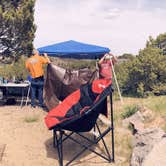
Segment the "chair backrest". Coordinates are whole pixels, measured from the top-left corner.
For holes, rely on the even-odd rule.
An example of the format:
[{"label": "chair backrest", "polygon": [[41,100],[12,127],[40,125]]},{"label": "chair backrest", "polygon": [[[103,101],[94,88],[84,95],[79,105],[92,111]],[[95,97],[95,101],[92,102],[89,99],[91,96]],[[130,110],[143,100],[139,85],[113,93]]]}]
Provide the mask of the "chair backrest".
[{"label": "chair backrest", "polygon": [[[106,97],[110,94],[111,90],[111,81],[109,81],[102,79],[98,79],[100,80],[95,80],[90,84],[83,85],[79,90],[77,90],[64,99],[59,105],[50,110],[45,119],[46,124],[49,129],[57,128],[58,126],[63,127],[66,122],[70,122],[68,124],[74,121],[73,120],[73,119],[77,120],[77,117],[82,122],[78,122],[79,124],[83,123],[88,125],[81,125],[84,126],[88,126],[91,120],[95,122],[97,117],[99,113],[107,113],[107,104]],[[87,120],[85,117],[85,120],[82,120],[81,117],[88,112],[92,115],[89,117],[93,119]],[[90,126],[82,130],[89,130]],[[86,122],[89,121],[89,123]],[[78,126],[77,123],[76,126]]]},{"label": "chair backrest", "polygon": [[98,95],[96,100],[95,100],[91,106],[87,107],[86,106],[83,112],[79,115],[75,116],[75,117],[57,125],[54,129],[58,129],[59,128],[76,132],[87,132],[91,130],[93,128],[100,113],[102,113],[108,110],[104,110],[107,109],[107,96],[108,96],[112,95],[113,89],[112,91],[112,86],[108,86],[100,95]]},{"label": "chair backrest", "polygon": [[67,96],[76,90],[80,88],[80,86],[87,83],[91,83],[93,80],[97,78],[97,72],[98,71],[94,70],[93,71],[87,68],[76,70],[68,70],[61,67],[57,66],[53,64],[49,64],[47,67],[47,73],[45,82],[44,87],[44,97],[45,103],[48,109],[51,109],[58,105],[60,100],[61,101],[65,99]]}]

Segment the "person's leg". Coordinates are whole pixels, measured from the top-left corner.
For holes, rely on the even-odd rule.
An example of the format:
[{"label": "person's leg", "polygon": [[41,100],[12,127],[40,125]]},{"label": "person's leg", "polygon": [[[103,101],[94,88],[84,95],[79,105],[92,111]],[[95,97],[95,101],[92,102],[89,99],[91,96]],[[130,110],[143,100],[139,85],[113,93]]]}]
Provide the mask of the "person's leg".
[{"label": "person's leg", "polygon": [[38,86],[38,95],[39,107],[43,107],[43,90],[44,80],[41,80],[37,83],[39,83]]},{"label": "person's leg", "polygon": [[35,96],[36,92],[36,86],[34,82],[32,80],[31,85],[31,106],[34,107],[35,107],[35,98],[36,94]]}]

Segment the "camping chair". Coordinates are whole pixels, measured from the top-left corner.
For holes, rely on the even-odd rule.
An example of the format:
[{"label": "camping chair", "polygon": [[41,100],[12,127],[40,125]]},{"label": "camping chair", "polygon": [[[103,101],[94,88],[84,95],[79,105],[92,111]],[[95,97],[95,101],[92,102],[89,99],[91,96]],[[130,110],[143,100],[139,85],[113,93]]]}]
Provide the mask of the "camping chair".
[{"label": "camping chair", "polygon": [[[77,115],[69,119],[50,128],[48,128],[53,130],[53,146],[57,148],[58,155],[59,161],[59,165],[62,166],[64,165],[63,160],[63,143],[69,139],[71,140],[82,147],[81,151],[74,155],[72,159],[66,163],[66,166],[70,164],[84,152],[88,150],[94,153],[109,162],[114,162],[114,133],[113,116],[112,95],[113,89],[112,91],[112,86],[110,85],[99,95],[97,97],[95,101],[88,107],[84,107],[84,108],[81,114],[77,114]],[[97,121],[99,114],[103,112],[103,104],[108,101],[107,100],[107,96],[110,96],[110,114],[111,126],[107,126],[107,128],[103,131],[102,132],[97,122]],[[92,149],[92,146],[97,144],[100,140],[102,142],[106,153],[105,155],[96,151]],[[110,131],[111,133],[111,137],[112,141],[111,150],[112,156],[110,153],[108,149],[109,149],[104,140],[104,138]],[[91,139],[82,134],[85,132],[89,132],[92,129],[94,129],[95,133],[98,132],[98,136],[97,134],[92,138]],[[83,143],[82,141],[80,142],[79,140],[75,139],[73,135],[74,133],[78,135],[83,139],[84,139],[89,143],[87,144]]]}]

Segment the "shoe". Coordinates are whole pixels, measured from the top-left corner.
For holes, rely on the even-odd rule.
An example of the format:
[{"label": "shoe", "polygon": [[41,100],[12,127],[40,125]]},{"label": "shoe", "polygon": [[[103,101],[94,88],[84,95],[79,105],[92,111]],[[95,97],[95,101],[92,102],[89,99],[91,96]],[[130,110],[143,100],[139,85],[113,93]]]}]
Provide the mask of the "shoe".
[{"label": "shoe", "polygon": [[31,108],[36,108],[36,106],[31,105]]},{"label": "shoe", "polygon": [[31,104],[31,110],[34,111],[36,107],[37,106],[32,106]]},{"label": "shoe", "polygon": [[44,111],[48,112],[49,111],[47,107],[44,105],[38,107],[40,108]]}]

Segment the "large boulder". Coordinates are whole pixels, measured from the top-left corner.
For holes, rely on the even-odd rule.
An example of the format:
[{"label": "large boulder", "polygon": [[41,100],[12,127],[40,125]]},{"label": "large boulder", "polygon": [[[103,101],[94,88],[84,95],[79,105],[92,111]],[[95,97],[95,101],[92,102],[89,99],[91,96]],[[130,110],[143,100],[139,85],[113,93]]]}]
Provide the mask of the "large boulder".
[{"label": "large boulder", "polygon": [[143,124],[144,118],[141,112],[139,111],[137,111],[137,112],[128,118],[124,119],[123,122],[122,121],[124,127],[128,127],[130,124],[132,126],[133,134],[134,134],[139,131],[144,130],[144,122]]},{"label": "large boulder", "polygon": [[155,144],[152,150],[151,151],[146,157],[143,163],[143,166],[166,166],[166,136],[160,141],[158,142],[160,143]]},{"label": "large boulder", "polygon": [[[159,142],[162,141],[165,137],[165,132],[162,130],[158,128],[148,128],[143,130],[142,130],[138,132],[134,135],[133,146],[133,151],[131,159],[131,166],[151,166],[153,165],[145,165],[145,164],[149,162],[150,159],[146,158],[149,156],[151,158],[152,155],[150,154],[154,147],[156,147]],[[156,157],[157,159],[158,153],[155,154],[153,153],[154,156],[157,156],[153,158],[155,161]],[[156,166],[160,166],[160,164],[158,165],[154,165]],[[156,152],[157,152],[157,150],[153,150]],[[165,148],[164,146],[163,148]],[[164,143],[165,145],[165,142]],[[144,165],[143,164],[144,162]]]}]

